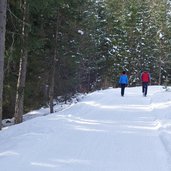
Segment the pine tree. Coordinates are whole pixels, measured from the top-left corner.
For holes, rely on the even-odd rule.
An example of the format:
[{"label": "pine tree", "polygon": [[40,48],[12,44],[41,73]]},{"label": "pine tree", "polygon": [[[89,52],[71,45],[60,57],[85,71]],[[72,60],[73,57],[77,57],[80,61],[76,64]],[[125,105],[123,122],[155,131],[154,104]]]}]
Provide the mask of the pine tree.
[{"label": "pine tree", "polygon": [[3,101],[2,97],[3,91],[3,80],[4,74],[3,76],[4,72],[4,63],[5,41],[6,24],[6,15],[7,1],[6,0],[0,1],[0,15],[1,13],[0,18],[0,130],[2,126],[2,105]]}]

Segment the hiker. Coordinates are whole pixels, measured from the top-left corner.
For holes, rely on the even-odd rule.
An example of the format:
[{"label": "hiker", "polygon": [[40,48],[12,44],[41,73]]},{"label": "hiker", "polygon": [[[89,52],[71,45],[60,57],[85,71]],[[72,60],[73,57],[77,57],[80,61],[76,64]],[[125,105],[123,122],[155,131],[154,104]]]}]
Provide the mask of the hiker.
[{"label": "hiker", "polygon": [[128,76],[127,76],[125,71],[123,71],[120,77],[119,82],[121,89],[121,96],[124,96],[125,87],[128,85]]},{"label": "hiker", "polygon": [[147,95],[148,85],[150,82],[150,78],[151,80],[149,72],[146,70],[144,71],[143,71],[141,75],[142,87],[142,92],[145,97]]}]

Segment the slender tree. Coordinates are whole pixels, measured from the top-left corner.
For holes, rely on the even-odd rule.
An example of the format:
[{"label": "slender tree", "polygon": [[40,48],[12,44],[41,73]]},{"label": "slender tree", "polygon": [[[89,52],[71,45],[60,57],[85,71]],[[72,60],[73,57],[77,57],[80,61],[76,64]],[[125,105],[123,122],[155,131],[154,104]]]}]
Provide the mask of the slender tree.
[{"label": "slender tree", "polygon": [[56,22],[55,35],[54,40],[55,38],[54,43],[55,41],[54,45],[54,49],[53,62],[51,70],[51,78],[50,85],[49,96],[50,112],[51,113],[53,113],[54,112],[53,107],[54,93],[55,81],[56,65],[56,64],[58,60],[58,51],[57,47],[58,41],[59,28],[60,22],[60,13],[58,9],[57,8]]},{"label": "slender tree", "polygon": [[5,44],[5,40],[6,24],[6,12],[7,4],[7,0],[0,0],[0,130],[2,126],[2,106],[3,98],[2,100],[3,88],[3,76],[4,70],[3,72],[4,62],[4,58]]},{"label": "slender tree", "polygon": [[25,84],[26,74],[26,70],[28,54],[28,48],[27,44],[28,40],[28,7],[27,0],[23,0],[21,5],[23,13],[22,29],[21,42],[22,43],[21,54],[19,70],[18,82],[17,85],[16,101],[15,108],[15,123],[17,124],[22,122],[23,116],[23,111],[24,93]]}]

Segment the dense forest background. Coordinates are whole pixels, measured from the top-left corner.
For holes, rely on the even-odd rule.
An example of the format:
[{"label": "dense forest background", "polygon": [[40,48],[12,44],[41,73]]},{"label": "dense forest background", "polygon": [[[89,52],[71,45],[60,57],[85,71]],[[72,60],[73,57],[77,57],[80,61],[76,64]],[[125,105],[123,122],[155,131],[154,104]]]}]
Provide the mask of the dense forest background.
[{"label": "dense forest background", "polygon": [[[171,79],[169,74],[171,74],[171,5],[169,0],[77,0],[9,0],[7,6],[6,36],[5,51],[4,78],[3,105],[3,118],[9,118],[14,117],[17,86],[18,79],[20,76],[22,55],[27,57],[26,67],[25,71],[26,75],[24,87],[24,112],[49,104],[60,95],[64,100],[68,99],[76,93],[84,93],[111,86],[118,87],[118,78],[121,72],[125,70],[129,77],[129,86],[136,86],[140,85],[140,75],[143,69],[149,69],[152,79],[151,84],[156,85],[164,84],[167,79]],[[20,88],[18,92],[23,91]]]}]

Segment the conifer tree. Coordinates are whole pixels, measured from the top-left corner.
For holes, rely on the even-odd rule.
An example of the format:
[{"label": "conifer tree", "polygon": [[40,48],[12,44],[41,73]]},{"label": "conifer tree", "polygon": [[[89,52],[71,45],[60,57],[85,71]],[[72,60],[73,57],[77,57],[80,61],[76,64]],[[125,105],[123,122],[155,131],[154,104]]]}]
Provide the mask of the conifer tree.
[{"label": "conifer tree", "polygon": [[0,130],[2,126],[2,107],[3,99],[2,97],[3,93],[3,80],[4,74],[3,76],[4,72],[4,62],[5,46],[5,40],[6,24],[6,17],[7,1],[5,0],[1,1],[0,2],[0,15],[1,13],[0,18]]}]

